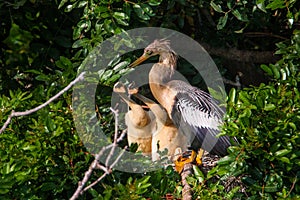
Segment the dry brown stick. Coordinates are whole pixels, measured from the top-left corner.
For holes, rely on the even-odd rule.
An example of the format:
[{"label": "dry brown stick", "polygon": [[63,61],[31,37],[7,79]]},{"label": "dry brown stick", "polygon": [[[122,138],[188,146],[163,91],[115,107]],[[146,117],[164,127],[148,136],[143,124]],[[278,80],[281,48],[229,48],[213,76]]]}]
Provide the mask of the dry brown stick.
[{"label": "dry brown stick", "polygon": [[[117,163],[120,159],[123,154],[124,154],[125,150],[122,151],[110,166],[108,164],[112,157],[118,142],[119,142],[123,139],[126,134],[126,130],[123,131],[121,135],[117,138],[118,130],[118,112],[111,108],[112,111],[115,115],[115,134],[113,143],[104,147],[102,147],[100,151],[95,155],[95,159],[94,160],[87,171],[86,170],[85,175],[83,179],[78,184],[78,186],[76,190],[70,199],[70,200],[74,200],[78,198],[80,194],[94,186],[109,174],[112,173],[112,169]],[[94,169],[101,169],[105,173],[102,175],[95,181],[86,187],[84,188],[85,185],[89,179]],[[104,153],[107,149],[111,149],[107,157],[106,162],[107,165],[103,165],[99,164],[100,158]]]},{"label": "dry brown stick", "polygon": [[187,177],[193,174],[193,164],[191,163],[185,163],[184,166],[183,172],[181,174],[182,182],[183,186],[182,193],[182,199],[185,200],[192,200],[192,189],[188,183],[187,181]]},{"label": "dry brown stick", "polygon": [[284,197],[287,198],[288,197],[294,188],[295,186],[296,181],[297,183],[297,176],[296,176],[289,191],[287,195]]},{"label": "dry brown stick", "polygon": [[48,100],[44,103],[32,109],[25,111],[20,112],[16,112],[13,110],[12,109],[10,116],[9,114],[8,118],[1,129],[0,130],[0,134],[3,132],[10,123],[13,117],[25,116],[33,113],[43,108],[59,97],[61,95],[68,90],[79,81],[83,79],[84,77],[85,72],[83,72],[67,86],[62,90]]},{"label": "dry brown stick", "polygon": [[116,147],[117,147],[118,131],[118,118],[119,116],[118,111],[111,108],[110,109],[113,113],[115,117],[115,122],[114,139],[112,148],[108,156],[107,157],[105,164],[105,166],[108,166],[109,164],[110,159],[113,155]]},{"label": "dry brown stick", "polygon": [[[74,200],[77,199],[83,190],[84,187],[93,171],[96,167],[100,167],[98,165],[97,157],[99,159],[101,157],[105,150],[106,150],[112,146],[113,145],[109,145],[107,146],[102,148],[96,156],[94,160],[87,171],[86,171],[83,179],[81,180],[83,181],[78,182],[78,186],[72,197],[71,196],[70,200]],[[107,171],[107,168],[103,167],[100,168],[104,171],[104,174],[100,177],[104,177],[103,178],[108,174],[109,174],[109,171]]]},{"label": "dry brown stick", "polygon": [[108,166],[105,171],[108,171],[106,172],[100,177],[95,181],[83,189],[83,193],[84,192],[91,188],[102,180],[104,177],[112,172],[112,168],[116,165],[124,153],[125,151],[125,149],[123,149],[123,150],[118,156],[113,163],[109,166],[109,170],[107,170]]}]

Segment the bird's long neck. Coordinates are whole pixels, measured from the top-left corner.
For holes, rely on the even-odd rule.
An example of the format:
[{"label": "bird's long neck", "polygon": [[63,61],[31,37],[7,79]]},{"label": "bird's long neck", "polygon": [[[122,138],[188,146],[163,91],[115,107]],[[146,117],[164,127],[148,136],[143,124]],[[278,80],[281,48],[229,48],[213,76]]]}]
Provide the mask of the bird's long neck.
[{"label": "bird's long neck", "polygon": [[164,85],[171,80],[172,77],[176,68],[177,56],[172,52],[168,52],[164,53],[161,53],[159,59],[159,63],[153,65],[153,66],[149,74],[149,82],[156,83],[162,85]]},{"label": "bird's long neck", "polygon": [[171,79],[176,67],[176,59],[174,54],[168,54],[164,54],[160,55],[159,63],[153,65],[152,69],[150,70],[149,77],[149,83],[151,91],[156,100],[169,112],[168,107],[173,104],[169,104],[172,102],[167,102],[170,98],[170,96],[169,96],[172,91],[170,91],[167,84]]},{"label": "bird's long neck", "polygon": [[[173,70],[173,73],[176,68],[177,57],[175,53],[171,52],[163,52],[165,53],[161,53],[159,59],[159,63],[163,64],[166,67],[171,68],[172,72]],[[173,75],[172,73],[171,76]]]}]

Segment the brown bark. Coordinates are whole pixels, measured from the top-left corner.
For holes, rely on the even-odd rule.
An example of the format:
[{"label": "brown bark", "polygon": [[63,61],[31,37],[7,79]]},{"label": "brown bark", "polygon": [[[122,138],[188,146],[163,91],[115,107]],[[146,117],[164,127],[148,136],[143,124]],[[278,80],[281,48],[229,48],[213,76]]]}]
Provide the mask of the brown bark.
[{"label": "brown bark", "polygon": [[182,192],[182,200],[192,200],[192,190],[186,179],[189,176],[193,174],[193,165],[190,163],[186,163],[184,166],[184,168],[182,174],[181,173],[183,187]]}]

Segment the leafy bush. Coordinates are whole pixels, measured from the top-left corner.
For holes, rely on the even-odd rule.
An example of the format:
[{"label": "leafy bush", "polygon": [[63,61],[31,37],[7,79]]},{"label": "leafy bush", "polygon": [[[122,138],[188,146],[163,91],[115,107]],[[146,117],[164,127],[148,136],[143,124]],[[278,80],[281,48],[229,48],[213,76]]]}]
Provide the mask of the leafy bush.
[{"label": "leafy bush", "polygon": [[[247,197],[236,186],[228,193],[222,182],[232,175],[242,179],[248,188],[247,194],[250,199],[262,198],[299,198],[299,164],[299,74],[300,36],[299,31],[295,31],[291,42],[279,42],[291,38],[292,31],[299,26],[299,1],[285,1],[281,0],[267,1],[184,1],[180,0],[120,1],[97,1],[75,0],[49,1],[17,0],[12,2],[4,1],[0,3],[1,12],[0,85],[0,124],[3,124],[12,110],[23,111],[38,106],[59,91],[75,78],[78,67],[95,46],[111,36],[129,29],[144,26],[161,26],[175,29],[219,47],[233,46],[243,50],[273,50],[277,42],[277,52],[283,58],[276,63],[260,67],[273,79],[270,83],[244,89],[240,91],[231,90],[228,101],[228,110],[224,133],[238,137],[240,145],[230,148],[229,155],[220,160],[218,166],[205,175],[195,169],[195,175],[188,180],[194,190],[194,198],[222,198]],[[92,160],[93,156],[87,152],[75,130],[72,117],[71,92],[68,92],[50,105],[34,114],[13,119],[10,125],[0,136],[0,199],[68,199],[75,190]],[[125,198],[140,199],[145,198],[160,199],[169,195],[180,199],[182,188],[179,175],[170,168],[154,172],[143,174],[128,174],[115,171],[102,182],[84,194],[81,199],[93,199]],[[98,110],[101,114],[101,124],[109,136],[113,133],[112,116],[109,110],[110,103],[111,87],[124,71],[128,60],[124,61],[116,57],[112,64],[100,77],[101,90],[97,95]],[[95,172],[90,182],[101,176],[103,172]],[[189,79],[199,86],[199,77]],[[186,72],[186,76],[194,76],[194,72]],[[214,181],[214,175],[220,176],[220,180]],[[255,33],[264,35],[258,38]]]},{"label": "leafy bush", "polygon": [[220,159],[217,173],[224,177],[243,175],[242,181],[248,186],[248,192],[251,199],[262,198],[272,199],[275,198],[299,198],[300,188],[298,182],[300,174],[300,133],[299,126],[300,106],[299,83],[300,79],[299,68],[300,51],[299,40],[300,32],[296,31],[290,45],[282,43],[278,44],[280,48],[277,53],[283,54],[282,59],[274,65],[263,65],[262,68],[276,80],[266,84],[262,84],[258,87],[246,88],[238,92],[233,89],[229,96],[227,120],[223,130],[228,134],[236,136],[240,142],[241,145],[229,148],[230,155]]}]

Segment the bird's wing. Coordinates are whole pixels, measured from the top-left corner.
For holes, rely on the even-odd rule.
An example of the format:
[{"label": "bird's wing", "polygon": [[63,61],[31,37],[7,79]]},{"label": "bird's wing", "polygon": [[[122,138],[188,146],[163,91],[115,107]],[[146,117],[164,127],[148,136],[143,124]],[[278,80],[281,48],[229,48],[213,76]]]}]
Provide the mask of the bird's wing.
[{"label": "bird's wing", "polygon": [[175,89],[177,93],[174,100],[174,105],[172,109],[171,115],[172,119],[176,125],[178,127],[184,132],[188,132],[187,134],[193,133],[196,140],[192,144],[192,148],[202,148],[214,154],[223,155],[227,153],[227,147],[231,145],[229,136],[216,137],[219,133],[219,127],[222,123],[224,112],[218,105],[216,101],[207,93],[195,87],[193,87],[182,82],[181,84],[177,84]]}]

